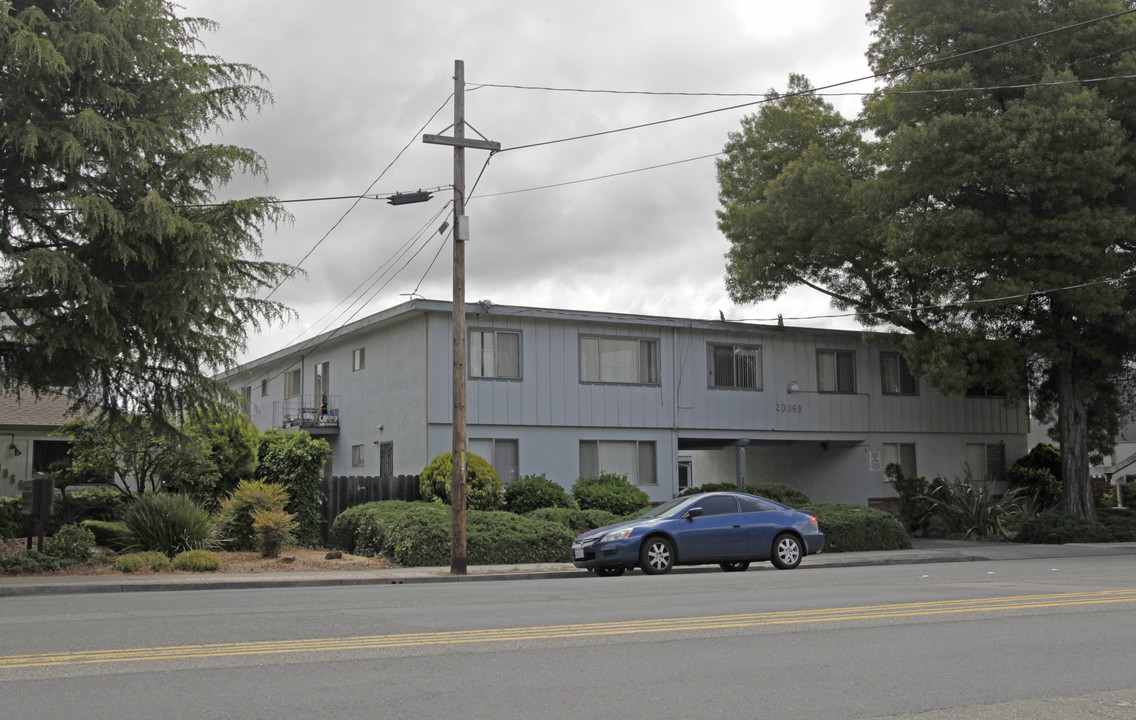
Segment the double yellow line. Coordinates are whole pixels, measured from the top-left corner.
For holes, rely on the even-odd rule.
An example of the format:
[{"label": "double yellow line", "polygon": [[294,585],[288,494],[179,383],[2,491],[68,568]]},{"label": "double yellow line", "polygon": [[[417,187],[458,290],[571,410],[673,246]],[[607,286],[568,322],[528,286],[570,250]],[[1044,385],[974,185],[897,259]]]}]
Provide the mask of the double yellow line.
[{"label": "double yellow line", "polygon": [[328,652],[479,643],[516,642],[658,633],[690,632],[798,624],[837,622],[969,613],[1018,611],[1035,609],[1128,603],[1136,603],[1136,589],[1097,592],[1052,594],[823,609],[679,618],[668,618],[564,625],[313,639],[172,646],[166,647],[62,652],[0,657],[0,670],[12,669],[261,655]]}]

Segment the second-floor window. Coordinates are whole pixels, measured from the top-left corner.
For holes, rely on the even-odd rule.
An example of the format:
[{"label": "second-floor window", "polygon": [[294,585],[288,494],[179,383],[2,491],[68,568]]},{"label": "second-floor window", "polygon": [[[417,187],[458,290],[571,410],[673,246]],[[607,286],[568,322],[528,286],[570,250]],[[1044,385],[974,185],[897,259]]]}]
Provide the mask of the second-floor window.
[{"label": "second-floor window", "polygon": [[658,355],[658,341],[653,339],[583,336],[580,339],[580,378],[582,382],[638,384],[659,384]]},{"label": "second-floor window", "polygon": [[833,393],[852,394],[856,393],[855,370],[855,355],[853,351],[839,350],[817,350],[818,381],[817,390],[823,393]]},{"label": "second-floor window", "polygon": [[352,371],[358,371],[365,368],[365,348],[358,348],[353,351],[352,360]]},{"label": "second-floor window", "polygon": [[469,376],[475,378],[488,378],[521,379],[520,332],[496,330],[475,330],[469,332]]},{"label": "second-floor window", "polygon": [[918,384],[908,367],[906,360],[899,353],[887,352],[881,354],[882,390],[884,395],[918,395]]},{"label": "second-floor window", "polygon": [[285,390],[284,394],[285,398],[295,397],[301,395],[301,371],[299,368],[286,372],[284,376],[285,380]]},{"label": "second-floor window", "polygon": [[710,388],[729,389],[762,390],[762,371],[761,348],[756,346],[710,345],[710,357],[709,384]]}]

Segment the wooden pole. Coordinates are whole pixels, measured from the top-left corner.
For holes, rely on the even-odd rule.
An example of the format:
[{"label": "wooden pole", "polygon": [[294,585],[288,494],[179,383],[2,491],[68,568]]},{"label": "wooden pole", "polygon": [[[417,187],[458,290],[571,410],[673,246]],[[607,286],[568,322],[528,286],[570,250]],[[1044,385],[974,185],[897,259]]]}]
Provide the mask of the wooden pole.
[{"label": "wooden pole", "polygon": [[467,573],[466,510],[466,351],[465,290],[465,149],[461,143],[465,136],[464,103],[464,61],[455,60],[454,117],[454,211],[453,256],[453,424],[452,473],[451,501],[452,515],[451,573],[463,575]]}]

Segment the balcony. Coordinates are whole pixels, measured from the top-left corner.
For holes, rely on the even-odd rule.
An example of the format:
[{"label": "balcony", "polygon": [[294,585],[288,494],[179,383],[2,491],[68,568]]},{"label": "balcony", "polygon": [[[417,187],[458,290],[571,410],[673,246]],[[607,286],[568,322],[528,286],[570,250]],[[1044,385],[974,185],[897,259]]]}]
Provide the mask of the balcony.
[{"label": "balcony", "polygon": [[338,406],[340,397],[336,395],[324,395],[318,403],[313,395],[302,395],[274,402],[273,409],[273,426],[285,429],[303,429],[313,436],[336,435],[339,431],[339,413]]}]

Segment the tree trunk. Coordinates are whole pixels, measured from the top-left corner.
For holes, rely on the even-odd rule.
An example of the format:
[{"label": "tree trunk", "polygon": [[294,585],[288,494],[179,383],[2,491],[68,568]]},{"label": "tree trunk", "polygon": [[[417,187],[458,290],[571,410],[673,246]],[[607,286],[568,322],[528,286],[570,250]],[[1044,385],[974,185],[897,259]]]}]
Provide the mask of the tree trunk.
[{"label": "tree trunk", "polygon": [[1062,505],[1066,511],[1095,521],[1096,517],[1090,478],[1087,447],[1088,423],[1086,404],[1082,396],[1075,368],[1075,351],[1069,351],[1058,361],[1055,368],[1058,378],[1059,399],[1058,418],[1060,436],[1063,488]]}]

